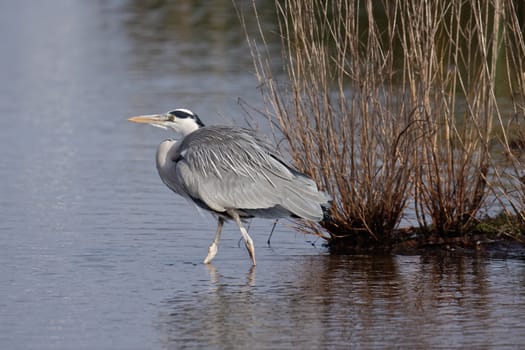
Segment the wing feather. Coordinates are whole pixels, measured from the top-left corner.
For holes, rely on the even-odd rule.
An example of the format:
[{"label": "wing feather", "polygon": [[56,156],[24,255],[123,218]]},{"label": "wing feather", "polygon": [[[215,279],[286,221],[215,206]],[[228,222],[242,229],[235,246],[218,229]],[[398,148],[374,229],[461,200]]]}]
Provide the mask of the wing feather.
[{"label": "wing feather", "polygon": [[251,210],[261,210],[280,207],[272,212],[291,213],[304,218],[320,220],[322,216],[321,204],[326,203],[326,196],[317,190],[315,183],[284,162],[280,157],[274,154],[249,131],[241,128],[216,126],[199,129],[183,139],[172,159],[176,160],[174,180],[181,186],[188,195],[203,202],[212,210],[222,212],[228,209]]}]

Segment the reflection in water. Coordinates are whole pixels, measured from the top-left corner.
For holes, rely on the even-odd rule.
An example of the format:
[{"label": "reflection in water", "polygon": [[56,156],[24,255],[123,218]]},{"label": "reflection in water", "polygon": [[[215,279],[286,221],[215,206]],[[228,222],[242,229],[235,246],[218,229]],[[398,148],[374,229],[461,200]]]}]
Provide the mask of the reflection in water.
[{"label": "reflection in water", "polygon": [[[211,264],[207,264],[205,265],[204,265],[210,276],[210,283],[215,286],[216,286],[220,285],[221,276],[219,275],[215,266]],[[246,275],[246,286],[253,287],[255,282],[255,266],[252,265]]]},{"label": "reflection in water", "polygon": [[[223,275],[213,266],[207,267],[212,287],[189,294],[179,293],[161,305],[159,327],[166,346],[175,348],[181,345],[230,349],[283,347],[317,348],[348,347],[372,347],[389,348],[394,345],[401,348],[464,347],[488,348],[523,343],[525,328],[522,314],[512,304],[524,305],[525,295],[521,290],[513,300],[497,302],[498,294],[503,295],[518,282],[512,278],[496,282],[489,277],[501,268],[506,269],[506,262],[488,262],[483,260],[437,256],[425,257],[313,256],[300,259],[298,265],[281,261],[273,266],[275,275],[270,284],[257,283],[253,269],[243,275],[237,272],[234,277]],[[504,313],[508,323],[501,326],[493,316]],[[521,263],[514,275],[517,279],[525,271],[525,266]]]}]

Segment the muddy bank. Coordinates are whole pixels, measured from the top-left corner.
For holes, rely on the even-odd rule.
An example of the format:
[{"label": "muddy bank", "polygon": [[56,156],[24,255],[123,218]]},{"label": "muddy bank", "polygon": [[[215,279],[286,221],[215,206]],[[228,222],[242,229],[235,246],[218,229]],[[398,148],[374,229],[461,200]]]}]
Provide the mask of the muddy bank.
[{"label": "muddy bank", "polygon": [[519,240],[507,237],[490,234],[479,233],[475,233],[459,237],[438,237],[434,235],[424,234],[412,229],[409,230],[405,229],[397,232],[395,237],[387,243],[378,243],[370,240],[358,239],[355,236],[351,237],[339,238],[330,240],[327,245],[331,253],[338,254],[390,254],[411,255],[440,254],[474,256],[507,259],[505,258],[525,259],[525,244]]}]

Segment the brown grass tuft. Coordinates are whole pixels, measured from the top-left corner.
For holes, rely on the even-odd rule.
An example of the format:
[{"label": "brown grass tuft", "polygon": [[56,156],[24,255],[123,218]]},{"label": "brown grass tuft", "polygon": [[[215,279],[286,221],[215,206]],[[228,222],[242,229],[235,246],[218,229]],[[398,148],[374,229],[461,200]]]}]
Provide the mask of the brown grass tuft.
[{"label": "brown grass tuft", "polygon": [[[524,215],[523,183],[514,189],[522,196],[512,200],[495,179],[507,178],[509,172],[494,170],[491,151],[496,123],[503,146],[511,153],[504,120],[496,95],[496,81],[501,78],[502,62],[506,65],[506,80],[511,89],[521,92],[514,100],[515,112],[523,117],[524,75],[517,78],[511,74],[517,69],[525,74],[523,37],[513,0],[416,1],[286,0],[276,2],[286,81],[275,79],[275,59],[268,54],[264,28],[260,28],[260,40],[248,39],[266,106],[265,115],[278,126],[277,138],[284,137],[289,152],[299,169],[313,177],[334,198],[328,219],[319,224],[329,233],[329,239],[348,238],[356,244],[388,245],[409,205],[419,226],[445,236],[464,234],[474,225],[490,194],[503,195],[516,215]],[[513,177],[517,179],[521,164],[515,156],[512,160]],[[309,225],[306,229],[321,235],[318,225]]]}]

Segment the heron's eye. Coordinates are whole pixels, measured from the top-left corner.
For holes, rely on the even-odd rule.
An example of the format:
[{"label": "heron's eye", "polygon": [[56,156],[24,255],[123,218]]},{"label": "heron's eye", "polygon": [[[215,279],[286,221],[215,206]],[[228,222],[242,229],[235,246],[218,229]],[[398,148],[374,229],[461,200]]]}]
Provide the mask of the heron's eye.
[{"label": "heron's eye", "polygon": [[194,116],[193,112],[192,112],[188,110],[181,109],[177,109],[169,112],[167,113],[169,114],[176,117],[180,119],[191,118],[195,117]]}]

